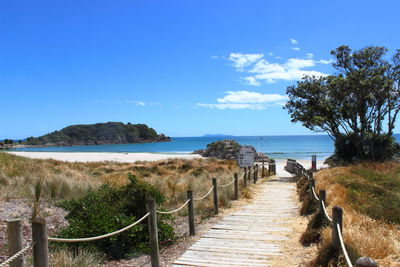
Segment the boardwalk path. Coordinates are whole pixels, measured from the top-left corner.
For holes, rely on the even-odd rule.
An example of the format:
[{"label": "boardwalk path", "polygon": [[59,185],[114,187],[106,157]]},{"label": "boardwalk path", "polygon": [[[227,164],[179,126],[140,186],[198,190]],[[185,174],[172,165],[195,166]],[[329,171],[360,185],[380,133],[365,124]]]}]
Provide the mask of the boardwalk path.
[{"label": "boardwalk path", "polygon": [[223,218],[219,223],[215,225],[199,240],[190,247],[179,259],[174,262],[173,266],[179,267],[186,266],[267,266],[271,265],[271,260],[282,254],[281,249],[293,229],[287,226],[289,221],[298,215],[298,204],[294,201],[295,189],[295,185],[293,181],[282,176],[289,176],[281,170],[278,170],[278,177],[261,185],[261,191],[252,203],[244,206],[239,210]]}]

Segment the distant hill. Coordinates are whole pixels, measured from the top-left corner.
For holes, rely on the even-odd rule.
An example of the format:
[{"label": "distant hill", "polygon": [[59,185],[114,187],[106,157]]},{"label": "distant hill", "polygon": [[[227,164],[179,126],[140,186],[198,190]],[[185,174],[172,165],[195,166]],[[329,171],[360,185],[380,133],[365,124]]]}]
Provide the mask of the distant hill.
[{"label": "distant hill", "polygon": [[81,125],[75,125],[69,126],[57,131],[38,137],[31,137],[27,138],[26,145],[56,146],[90,145],[110,144],[138,143],[153,142],[159,142],[170,141],[170,138],[165,136],[164,134],[159,134],[153,129],[144,124],[130,124],[132,123],[125,124],[121,122],[109,122],[103,123]]},{"label": "distant hill", "polygon": [[216,137],[225,138],[229,138],[234,137],[233,135],[217,134],[206,134],[200,137]]}]

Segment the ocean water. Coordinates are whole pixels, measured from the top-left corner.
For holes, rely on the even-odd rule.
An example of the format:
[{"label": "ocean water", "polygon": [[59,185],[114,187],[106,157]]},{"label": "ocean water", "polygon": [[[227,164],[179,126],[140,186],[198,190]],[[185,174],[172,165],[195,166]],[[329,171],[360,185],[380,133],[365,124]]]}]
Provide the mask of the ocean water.
[{"label": "ocean water", "polygon": [[[252,145],[259,152],[265,153],[270,157],[276,159],[284,159],[288,158],[299,159],[307,159],[314,154],[319,158],[325,158],[332,154],[334,149],[332,140],[326,135],[301,135],[297,136],[249,136],[229,137],[229,139],[233,139],[242,145]],[[82,146],[45,147],[31,148],[20,148],[12,150],[19,151],[54,152],[132,152],[168,153],[179,154],[189,154],[196,150],[206,148],[207,144],[217,141],[226,139],[222,137],[174,137],[171,142],[133,144],[98,145]]]},{"label": "ocean water", "polygon": [[[296,159],[310,159],[311,155],[317,155],[317,159],[323,159],[333,154],[334,148],[333,142],[328,135],[298,135],[296,136],[249,136],[229,137],[229,139],[233,139],[242,145],[252,145],[259,152],[265,153],[270,157],[276,159],[285,159],[289,158]],[[141,152],[160,153],[183,154],[189,154],[196,150],[206,148],[207,144],[212,142],[227,139],[222,137],[174,137],[171,142],[133,144],[98,145],[82,146],[75,146],[26,148],[12,149],[16,151],[57,152],[116,152],[127,153]],[[398,142],[400,141],[400,135],[396,133],[395,137]]]}]

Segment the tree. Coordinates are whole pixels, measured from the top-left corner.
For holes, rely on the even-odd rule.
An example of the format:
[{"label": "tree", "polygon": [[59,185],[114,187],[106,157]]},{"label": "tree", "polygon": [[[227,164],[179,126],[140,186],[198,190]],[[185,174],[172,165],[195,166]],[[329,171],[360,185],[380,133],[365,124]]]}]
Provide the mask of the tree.
[{"label": "tree", "polygon": [[13,140],[9,139],[5,139],[4,142],[4,144],[13,144]]},{"label": "tree", "polygon": [[400,110],[400,51],[398,49],[390,61],[386,59],[387,48],[372,46],[352,52],[348,46],[341,46],[330,52],[337,59],[333,65],[337,71],[336,74],[322,77],[306,76],[295,85],[287,88],[287,92],[289,99],[285,107],[290,115],[293,122],[300,122],[309,129],[316,132],[327,132],[335,142],[335,151],[334,158],[347,161],[364,160],[384,160],[393,156],[396,150],[396,145],[392,136],[397,116]]}]

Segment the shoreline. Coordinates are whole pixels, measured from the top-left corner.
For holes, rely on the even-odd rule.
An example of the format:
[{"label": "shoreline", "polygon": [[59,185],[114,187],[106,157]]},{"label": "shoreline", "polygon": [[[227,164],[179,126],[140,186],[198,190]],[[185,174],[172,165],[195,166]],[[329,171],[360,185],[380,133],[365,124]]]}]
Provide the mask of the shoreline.
[{"label": "shoreline", "polygon": [[139,161],[154,161],[179,158],[180,159],[187,159],[204,158],[199,155],[195,154],[173,154],[161,153],[139,152],[135,153],[119,152],[34,152],[12,151],[8,151],[6,152],[14,155],[26,157],[36,159],[51,159],[70,162],[98,162],[107,161],[124,162],[133,163]]},{"label": "shoreline", "polygon": [[[155,161],[171,159],[201,159],[199,158],[207,159],[197,154],[174,154],[162,153],[140,152],[126,153],[128,152],[35,152],[13,151],[8,151],[5,153],[8,153],[19,156],[35,159],[50,159],[71,162],[96,162],[111,161],[123,163],[134,163],[140,161]],[[296,161],[303,165],[306,169],[311,167],[311,159],[296,159]],[[286,163],[286,159],[275,159],[278,169],[283,172],[283,167]],[[317,160],[317,168],[326,167],[328,166],[324,163],[324,159]]]}]

